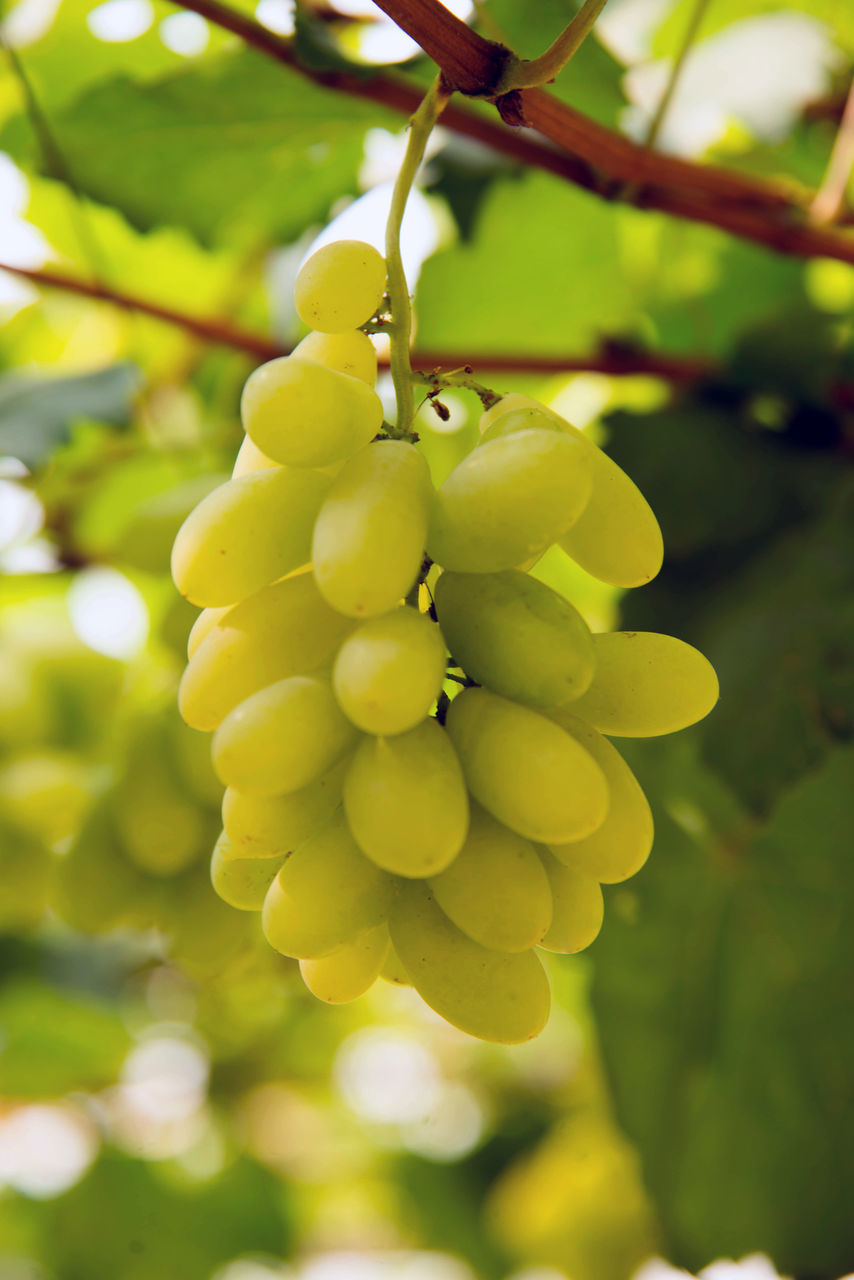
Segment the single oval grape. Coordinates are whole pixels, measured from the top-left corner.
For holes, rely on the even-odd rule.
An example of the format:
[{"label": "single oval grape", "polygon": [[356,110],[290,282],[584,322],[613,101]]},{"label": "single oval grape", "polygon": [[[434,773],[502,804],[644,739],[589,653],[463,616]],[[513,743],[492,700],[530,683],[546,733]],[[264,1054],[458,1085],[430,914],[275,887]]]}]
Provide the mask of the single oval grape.
[{"label": "single oval grape", "polygon": [[297,358],[314,362],[357,378],[373,388],[377,374],[377,358],[375,349],[369,337],[358,329],[336,333],[311,332],[299,342],[292,353]]},{"label": "single oval grape", "polygon": [[179,685],[178,708],[185,722],[198,730],[213,731],[234,707],[260,689],[286,677],[309,674],[327,665],[353,624],[329,607],[318,591],[313,577],[309,572],[278,582],[248,598],[216,621],[191,658]]},{"label": "single oval grape", "polygon": [[570,713],[567,709],[554,709],[546,713],[587,750],[602,770],[607,780],[610,798],[609,810],[604,822],[598,829],[581,840],[570,843],[549,845],[551,852],[564,864],[588,875],[603,883],[618,883],[632,876],[644,865],[652,848],[654,831],[652,815],[646,797],[630,769],[614,746],[591,726]]},{"label": "single oval grape", "polygon": [[380,866],[405,877],[422,877],[436,873],[448,865],[461,849],[468,828],[468,802],[461,767],[449,739],[435,719],[427,719],[409,732],[387,738],[370,738],[363,741],[355,754],[344,784],[345,808],[353,835],[364,852]]},{"label": "single oval grape", "polygon": [[211,883],[218,896],[229,905],[239,910],[260,911],[263,907],[266,895],[284,857],[272,858],[251,857],[233,858],[228,847],[228,836],[223,832],[214,849],[211,860]]},{"label": "single oval grape", "polygon": [[712,664],[694,647],[672,636],[647,632],[613,632],[594,635],[596,674],[590,687],[572,706],[572,712],[605,734],[629,737],[658,736],[679,730],[704,718],[716,704],[719,694],[718,680]]},{"label": "single oval grape", "polygon": [[313,471],[276,468],[254,472],[226,482],[206,497],[185,520],[175,540],[172,555],[172,574],[179,591],[194,604],[205,606],[233,605],[267,585],[309,562],[312,533],[318,513],[332,480]]},{"label": "single oval grape", "polygon": [[425,1001],[434,1010],[454,1026],[480,1039],[500,1043],[522,1043],[539,1034],[548,1019],[550,1000],[549,984],[541,964],[533,950],[512,954],[487,949],[463,934],[444,914],[424,886],[412,882],[403,887],[388,916],[391,939],[409,980]]},{"label": "single oval grape", "polygon": [[328,956],[313,960],[300,960],[299,964],[301,975],[308,989],[319,999],[332,1004],[348,1003],[368,991],[380,974],[389,949],[389,937],[387,925],[381,924],[367,930]]},{"label": "single oval grape", "polygon": [[214,766],[223,783],[250,794],[268,796],[295,791],[309,784],[332,766],[356,741],[358,733],[341,711],[327,682],[313,676],[295,676],[264,688],[251,695],[228,714],[213,736],[212,755]]},{"label": "single oval grape", "polygon": [[271,885],[264,903],[262,921],[264,933],[271,946],[282,954],[300,959],[320,958],[353,941],[365,930],[378,925],[386,919],[393,892],[393,880],[361,853],[342,818],[326,826],[319,834],[307,841],[286,860]]},{"label": "single oval grape", "polygon": [[594,676],[594,654],[592,637],[582,617],[566,599],[542,583],[514,569],[494,574],[463,574],[444,572],[437,581],[434,596],[437,615],[450,651],[461,668],[477,682],[506,697],[531,706],[554,706],[570,701],[585,691]]},{"label": "single oval grape", "polygon": [[497,821],[478,805],[472,810],[468,834],[460,852],[447,869],[429,879],[430,887],[440,907],[453,923],[469,937],[490,949],[511,952],[524,951],[540,942],[548,930],[552,915],[551,889],[540,859],[529,842]]},{"label": "single oval grape", "polygon": [[594,941],[601,928],[604,912],[603,896],[599,883],[590,875],[561,863],[546,848],[540,848],[539,853],[551,886],[553,905],[553,914],[550,928],[539,944],[545,950],[562,954],[572,954],[584,949]]},{"label": "single oval grape", "polygon": [[371,244],[357,240],[339,240],[323,246],[307,259],[298,272],[294,289],[294,303],[300,319],[311,328],[327,333],[337,333],[350,329],[357,329],[374,315],[381,303],[385,289],[386,277],[385,260]]},{"label": "single oval grape", "polygon": [[470,791],[503,824],[530,840],[559,843],[584,837],[602,824],[608,809],[608,793],[605,775],[587,751],[567,733],[540,714],[481,688],[468,688],[452,701],[446,720],[447,730],[459,756]]},{"label": "single oval grape", "polygon": [[442,634],[430,618],[407,606],[369,619],[349,635],[338,652],[333,669],[333,686],[340,705],[350,720],[363,731],[379,735],[394,735],[412,729],[427,716],[441,689],[445,674],[446,656]]},{"label": "single oval grape", "polygon": [[264,455],[279,463],[301,468],[323,467],[346,458],[368,443],[380,429],[383,418],[382,404],[375,392],[360,379],[308,360],[287,356],[266,363],[253,372],[245,385],[241,400],[241,415],[246,432]]},{"label": "single oval grape", "polygon": [[448,570],[469,573],[490,573],[515,568],[548,548],[578,519],[591,493],[590,460],[584,445],[554,430],[528,430],[497,439],[478,447],[457,465],[438,490],[426,546],[431,558]]},{"label": "single oval grape", "polygon": [[368,617],[389,611],[407,594],[417,577],[421,564],[432,493],[429,471],[424,457],[409,443],[391,440],[372,443],[351,458],[333,482],[316,520],[312,546],[313,571],[321,593],[334,609],[348,617]]},{"label": "single oval grape", "polygon": [[331,820],[342,801],[343,781],[349,761],[346,757],[316,779],[302,788],[284,795],[268,796],[247,795],[229,786],[222,797],[223,826],[230,843],[226,856],[237,858],[269,858],[287,854],[316,833]]},{"label": "single oval grape", "polygon": [[484,441],[534,427],[558,430],[583,444],[589,452],[592,486],[589,500],[578,520],[559,539],[561,547],[591,575],[612,585],[629,588],[643,585],[658,574],[663,560],[663,542],[660,527],[650,506],[634,482],[609,456],[573,425],[539,403],[524,396],[512,395],[505,398],[481,417],[481,427]]}]

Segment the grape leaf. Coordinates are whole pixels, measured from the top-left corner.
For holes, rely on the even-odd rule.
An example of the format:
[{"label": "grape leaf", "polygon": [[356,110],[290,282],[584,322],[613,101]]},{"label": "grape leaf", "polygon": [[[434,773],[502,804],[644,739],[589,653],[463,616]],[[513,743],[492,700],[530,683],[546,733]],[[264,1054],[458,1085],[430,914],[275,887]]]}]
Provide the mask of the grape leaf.
[{"label": "grape leaf", "polygon": [[26,1098],[56,1096],[75,1090],[100,1088],[113,1081],[129,1045],[129,1037],[118,1016],[112,1009],[53,990],[33,978],[9,984],[0,993],[0,1029],[3,1047],[0,1053],[0,1089],[6,1095]]},{"label": "grape leaf", "polygon": [[629,755],[657,815],[656,845],[649,864],[632,883],[609,891],[605,929],[595,948],[594,1006],[619,1119],[640,1149],[646,1182],[658,1201],[671,1259],[694,1271],[716,1258],[766,1251],[784,1275],[838,1275],[850,1266],[850,1187],[854,1178],[854,1119],[849,1105],[854,1059],[854,883],[850,875],[850,833],[854,828],[854,749],[838,749],[784,797],[765,830],[739,816],[737,806],[700,766],[692,766],[684,734],[677,742],[647,743]]},{"label": "grape leaf", "polygon": [[6,373],[0,380],[0,453],[18,458],[30,467],[41,465],[57,448],[68,440],[71,426],[77,421],[86,419],[119,427],[126,426],[130,422],[133,397],[140,383],[140,373],[131,363],[120,363],[94,373],[62,378],[48,378]]},{"label": "grape leaf", "polygon": [[[295,72],[253,52],[241,49],[144,84],[120,77],[95,85],[53,117],[53,130],[77,188],[94,199],[119,209],[132,224],[145,230],[164,223],[184,226],[205,242],[226,235],[255,244],[263,236],[294,238],[312,222],[325,217],[333,200],[355,188],[365,129],[378,124],[398,128],[400,118],[372,103],[321,88]],[[0,136],[0,143],[18,158],[34,150],[28,123],[19,117]]]}]

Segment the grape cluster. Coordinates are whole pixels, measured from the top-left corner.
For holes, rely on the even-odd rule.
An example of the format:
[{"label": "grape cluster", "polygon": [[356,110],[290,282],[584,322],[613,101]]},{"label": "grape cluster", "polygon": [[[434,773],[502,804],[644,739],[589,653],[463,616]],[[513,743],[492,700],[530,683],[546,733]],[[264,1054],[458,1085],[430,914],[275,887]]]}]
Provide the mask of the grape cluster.
[{"label": "grape cluster", "polygon": [[702,718],[718,698],[715,674],[703,655],[675,638],[651,633],[592,634],[573,604],[526,572],[554,542],[593,576],[623,587],[640,585],[656,575],[663,555],[659,527],[645,500],[623,471],[568,422],[524,396],[506,396],[483,413],[481,441],[435,492],[424,456],[411,439],[389,438],[373,385],[377,367],[372,343],[360,329],[382,304],[385,266],[377,251],[355,241],[321,248],[299,272],[296,309],[313,330],[288,357],[273,360],[250,375],[241,403],[246,436],[231,480],[203,499],[176,538],[172,570],[180,592],[203,610],[193,630],[178,704],[189,725],[213,732],[213,763],[224,785],[223,830],[212,857],[212,880],[219,895],[236,907],[261,911],[265,937],[280,953],[297,959],[309,990],[331,1003],[354,999],[382,976],[413,985],[429,1005],[453,1024],[482,1039],[516,1043],[535,1036],[547,1020],[550,988],[535,949],[575,953],[595,939],[603,917],[602,885],[636,873],[650,852],[653,830],[649,806],[633,775],[606,735],[647,736],[671,732]]}]

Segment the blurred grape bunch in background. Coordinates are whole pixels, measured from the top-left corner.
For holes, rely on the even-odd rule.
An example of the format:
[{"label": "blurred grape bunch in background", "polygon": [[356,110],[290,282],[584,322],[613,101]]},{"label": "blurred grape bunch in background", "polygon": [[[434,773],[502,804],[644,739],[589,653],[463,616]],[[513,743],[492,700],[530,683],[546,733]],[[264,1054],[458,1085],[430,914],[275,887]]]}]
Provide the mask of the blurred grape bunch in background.
[{"label": "blurred grape bunch in background", "polygon": [[[616,626],[676,633],[708,653],[721,675],[722,704],[703,726],[627,754],[656,812],[656,849],[636,879],[608,891],[608,924],[589,955],[550,964],[555,1013],[541,1040],[512,1050],[472,1043],[427,1012],[408,987],[383,982],[359,1007],[323,1008],[304,993],[293,964],[269,953],[253,920],[220,904],[208,882],[218,803],[205,752],[172,710],[192,615],[168,583],[168,549],[185,515],[230,472],[239,441],[237,398],[250,369],[302,336],[289,300],[298,265],[315,245],[346,236],[380,243],[406,117],[383,77],[394,74],[416,102],[431,66],[412,39],[374,5],[234,5],[254,48],[207,15],[150,0],[19,2],[3,17],[0,80],[0,548],[0,1275],[7,1280],[616,1280],[703,1274],[703,1280],[835,1280],[851,1271],[852,884],[848,869],[854,772],[851,586],[854,243],[845,144],[854,14],[837,0],[802,3],[608,0],[593,34],[547,92],[582,115],[565,166],[542,156],[532,131],[486,147],[495,112],[455,96],[477,126],[449,114],[433,138],[404,227],[404,259],[415,298],[417,367],[474,365],[482,382],[535,396],[589,432],[636,480],[660,517],[668,559],[657,582],[624,598],[549,554],[534,573],[573,599],[596,632]],[[556,37],[573,6],[490,0],[449,6],[483,35],[534,58]],[[448,421],[422,407],[417,425],[435,484],[473,447],[477,425],[471,396],[447,393]],[[688,167],[623,172],[623,138],[653,144]],[[734,174],[730,204],[708,177],[711,165]]]}]

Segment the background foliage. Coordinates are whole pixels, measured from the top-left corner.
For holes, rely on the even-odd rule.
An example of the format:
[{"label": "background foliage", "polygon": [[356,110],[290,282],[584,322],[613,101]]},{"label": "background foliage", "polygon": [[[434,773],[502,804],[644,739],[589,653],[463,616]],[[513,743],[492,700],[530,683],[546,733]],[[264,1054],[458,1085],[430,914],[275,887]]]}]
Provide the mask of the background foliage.
[{"label": "background foliage", "polygon": [[[551,964],[556,1010],[541,1040],[513,1050],[473,1043],[437,1021],[409,991],[385,987],[351,1008],[320,1007],[248,920],[215,899],[206,876],[219,799],[202,744],[171,709],[192,615],[168,582],[169,544],[185,513],[229,471],[239,439],[236,399],[254,359],[232,341],[235,326],[286,346],[298,335],[289,295],[298,262],[325,224],[378,239],[404,118],[386,106],[314,83],[165,0],[61,0],[55,7],[22,0],[6,15],[0,62],[0,254],[8,266],[57,266],[79,280],[212,321],[218,344],[144,314],[1,273],[0,486],[0,1269],[3,1280],[258,1280],[279,1275],[307,1280],[629,1280],[652,1254],[695,1272],[717,1258],[765,1252],[782,1275],[826,1280],[853,1270],[854,887],[849,868],[854,814],[854,489],[852,451],[854,269],[836,260],[786,258],[710,227],[634,208],[629,190],[608,202],[443,129],[437,134],[410,231],[419,349],[485,359],[483,381],[540,396],[597,435],[646,492],[662,521],[668,560],[656,583],[622,598],[546,559],[536,572],[580,600],[594,625],[670,631],[702,647],[721,674],[722,702],[705,723],[670,740],[631,745],[630,759],[653,804],[658,832],[652,860],[634,880],[609,890],[605,930],[588,955]],[[817,186],[827,163],[854,58],[854,12],[847,1],[710,3],[658,141],[690,158]],[[552,92],[598,122],[642,137],[693,9],[692,0],[610,0],[601,22]],[[356,21],[339,5],[303,8],[293,48],[304,65],[362,75],[372,58],[396,60],[413,83],[425,83],[430,64],[397,42],[377,10]],[[543,50],[573,11],[567,1],[486,0],[477,21],[526,57]],[[535,372],[530,359],[549,355],[601,367],[603,355],[692,357],[691,378]],[[423,444],[438,480],[471,444],[475,408],[452,394],[449,426],[422,411]],[[256,17],[281,32],[294,25],[286,0],[261,0]]]}]

